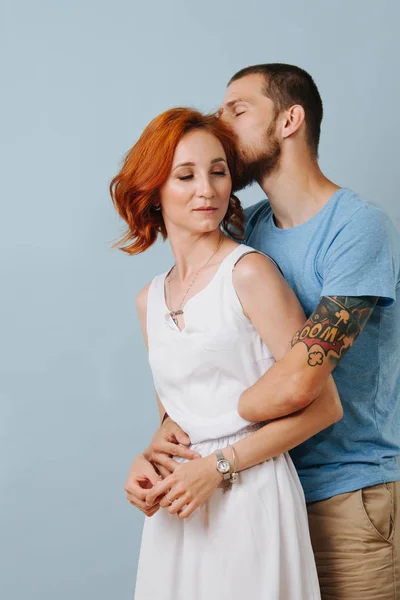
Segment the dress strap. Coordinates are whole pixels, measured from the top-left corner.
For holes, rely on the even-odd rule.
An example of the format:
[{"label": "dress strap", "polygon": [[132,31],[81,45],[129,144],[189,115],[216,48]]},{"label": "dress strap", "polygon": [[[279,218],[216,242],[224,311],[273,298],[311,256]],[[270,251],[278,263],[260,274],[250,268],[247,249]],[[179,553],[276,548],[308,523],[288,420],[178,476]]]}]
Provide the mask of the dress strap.
[{"label": "dress strap", "polygon": [[283,276],[283,274],[279,266],[273,258],[266,254],[247,245],[241,244],[225,259],[226,261],[225,268],[229,269],[229,271],[232,271],[238,262],[245,256],[252,253],[256,253],[260,254],[264,256],[268,259],[275,265]]}]

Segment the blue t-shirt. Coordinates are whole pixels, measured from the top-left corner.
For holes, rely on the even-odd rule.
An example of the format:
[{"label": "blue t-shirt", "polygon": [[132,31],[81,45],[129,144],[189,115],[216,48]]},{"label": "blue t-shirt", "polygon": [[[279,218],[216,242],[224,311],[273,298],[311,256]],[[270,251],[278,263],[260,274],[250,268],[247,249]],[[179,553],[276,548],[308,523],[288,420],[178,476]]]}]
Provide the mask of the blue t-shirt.
[{"label": "blue t-shirt", "polygon": [[270,203],[265,200],[246,209],[245,241],[249,245],[271,256],[278,264],[286,279],[297,295],[307,317],[315,310],[321,296],[379,296],[378,304],[358,339],[332,372],[342,401],[344,413],[342,420],[329,427],[290,452],[303,486],[307,502],[321,500],[338,494],[381,483],[400,479],[400,338],[400,236],[391,221],[380,208],[366,203],[349,189],[342,188],[333,195],[320,212],[301,225],[287,229],[276,228]]}]

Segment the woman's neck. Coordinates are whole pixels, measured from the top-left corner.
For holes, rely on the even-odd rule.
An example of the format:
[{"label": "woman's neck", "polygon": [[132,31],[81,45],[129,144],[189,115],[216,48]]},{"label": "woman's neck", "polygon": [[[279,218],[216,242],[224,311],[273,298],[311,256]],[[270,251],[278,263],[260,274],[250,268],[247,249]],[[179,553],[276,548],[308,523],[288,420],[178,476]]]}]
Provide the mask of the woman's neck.
[{"label": "woman's neck", "polygon": [[179,232],[174,235],[168,235],[170,243],[176,261],[175,276],[182,282],[194,276],[197,271],[206,263],[217,249],[216,256],[227,239],[218,227],[216,230],[202,234],[196,235]]}]

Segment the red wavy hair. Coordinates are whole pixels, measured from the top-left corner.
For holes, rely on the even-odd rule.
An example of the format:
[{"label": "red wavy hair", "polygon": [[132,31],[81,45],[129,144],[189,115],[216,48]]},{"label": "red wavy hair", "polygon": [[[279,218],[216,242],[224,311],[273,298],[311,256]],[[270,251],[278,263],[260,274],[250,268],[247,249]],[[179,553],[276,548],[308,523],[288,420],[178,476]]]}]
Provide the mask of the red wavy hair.
[{"label": "red wavy hair", "polygon": [[[167,180],[171,170],[176,147],[183,136],[194,129],[201,129],[214,135],[221,143],[225,152],[234,190],[238,179],[236,170],[239,163],[232,134],[214,114],[205,115],[193,109],[180,107],[168,110],[155,118],[145,129],[137,142],[127,154],[120,171],[110,182],[110,193],[115,207],[120,216],[126,221],[128,227],[122,238],[114,246],[131,255],[142,253],[155,243],[159,233],[165,241],[167,234],[161,211],[154,208],[159,202],[159,190]],[[239,199],[232,195],[222,225],[229,235],[238,240],[243,240],[244,224],[244,216]]]}]

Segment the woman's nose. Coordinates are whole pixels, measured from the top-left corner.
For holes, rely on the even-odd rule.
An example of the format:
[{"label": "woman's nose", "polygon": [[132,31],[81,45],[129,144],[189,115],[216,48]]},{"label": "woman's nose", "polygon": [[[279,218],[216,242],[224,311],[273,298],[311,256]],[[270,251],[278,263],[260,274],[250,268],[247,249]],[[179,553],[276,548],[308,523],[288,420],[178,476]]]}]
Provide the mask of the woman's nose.
[{"label": "woman's nose", "polygon": [[202,197],[208,198],[212,198],[214,195],[214,187],[209,177],[203,177],[199,182],[198,191],[198,195]]}]

